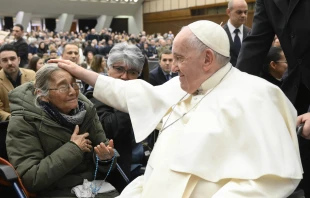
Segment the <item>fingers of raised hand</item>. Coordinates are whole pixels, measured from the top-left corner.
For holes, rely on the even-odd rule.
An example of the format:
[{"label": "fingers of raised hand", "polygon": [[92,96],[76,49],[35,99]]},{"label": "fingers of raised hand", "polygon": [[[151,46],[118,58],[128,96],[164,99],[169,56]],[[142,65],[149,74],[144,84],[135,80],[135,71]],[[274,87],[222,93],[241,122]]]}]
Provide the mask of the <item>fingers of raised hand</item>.
[{"label": "fingers of raised hand", "polygon": [[[95,150],[95,151],[100,159],[100,160],[104,160],[111,159],[114,153],[114,151],[113,154],[112,154],[109,148],[111,147],[107,146],[109,147],[105,146],[105,144],[103,143],[101,143],[94,148]],[[113,150],[113,148],[111,149]]]}]

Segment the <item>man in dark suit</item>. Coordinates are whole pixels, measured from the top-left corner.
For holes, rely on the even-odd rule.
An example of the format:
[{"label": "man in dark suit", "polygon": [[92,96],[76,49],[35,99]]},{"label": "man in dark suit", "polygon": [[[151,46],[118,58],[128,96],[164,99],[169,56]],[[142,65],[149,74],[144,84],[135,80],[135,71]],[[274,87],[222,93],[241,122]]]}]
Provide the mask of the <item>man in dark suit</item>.
[{"label": "man in dark suit", "polygon": [[[288,72],[287,76],[284,80],[281,88],[293,104],[297,110],[299,115],[307,112],[310,102],[310,36],[310,24],[308,19],[310,18],[310,0],[257,0],[252,29],[251,34],[244,40],[236,66],[241,70],[254,75],[260,75],[264,61],[276,33],[280,42],[288,63]],[[302,138],[299,139],[301,155],[304,171],[304,178],[299,185],[305,191],[306,197],[310,196],[310,141]]]},{"label": "man in dark suit", "polygon": [[22,25],[20,24],[16,24],[13,28],[12,34],[16,40],[17,41],[13,43],[15,48],[17,49],[18,56],[20,57],[20,63],[19,67],[25,67],[28,63],[28,46],[27,42],[23,39],[24,31],[24,29]]},{"label": "man in dark suit", "polygon": [[159,64],[150,72],[149,79],[150,85],[151,83],[154,87],[155,86],[163,84],[172,78],[178,75],[177,73],[172,73],[171,70],[172,65],[173,57],[171,50],[165,49],[165,51],[164,49],[160,55],[159,53]]},{"label": "man in dark suit", "polygon": [[246,1],[244,0],[230,0],[228,3],[228,7],[226,11],[227,15],[229,16],[229,20],[228,21],[223,27],[225,30],[229,38],[230,44],[230,53],[231,59],[230,61],[233,66],[237,65],[236,64],[240,49],[243,39],[247,36],[250,31],[250,28],[244,25],[247,19],[248,6]]}]

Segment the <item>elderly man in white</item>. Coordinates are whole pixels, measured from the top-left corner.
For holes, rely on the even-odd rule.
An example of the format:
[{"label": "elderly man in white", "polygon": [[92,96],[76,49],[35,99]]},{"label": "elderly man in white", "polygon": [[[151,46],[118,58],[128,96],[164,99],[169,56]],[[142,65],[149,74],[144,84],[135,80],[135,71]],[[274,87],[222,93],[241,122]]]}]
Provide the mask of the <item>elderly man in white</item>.
[{"label": "elderly man in white", "polygon": [[129,112],[134,130],[136,141],[141,141],[149,135],[159,122],[163,122],[157,142],[149,160],[144,176],[139,177],[127,186],[119,197],[124,198],[203,198],[243,197],[250,198],[264,197],[281,198],[286,197],[292,193],[302,177],[302,167],[300,161],[296,131],[296,112],[292,105],[280,89],[264,80],[239,71],[229,63],[229,41],[227,35],[221,26],[206,20],[192,23],[182,29],[176,37],[173,44],[173,60],[172,72],[178,72],[179,76],[160,86],[154,87],[142,80],[122,81],[87,71],[71,62],[62,60],[52,60],[78,78],[94,86],[94,96],[102,102],[122,111]]}]

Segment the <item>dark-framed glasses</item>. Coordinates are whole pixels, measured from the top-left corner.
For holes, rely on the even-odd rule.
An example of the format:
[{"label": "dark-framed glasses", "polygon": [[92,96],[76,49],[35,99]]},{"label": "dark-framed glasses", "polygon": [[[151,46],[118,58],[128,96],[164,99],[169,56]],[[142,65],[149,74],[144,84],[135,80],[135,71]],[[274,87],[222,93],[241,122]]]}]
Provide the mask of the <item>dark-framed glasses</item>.
[{"label": "dark-framed glasses", "polygon": [[126,72],[128,76],[133,77],[137,77],[139,76],[139,72],[137,70],[131,69],[126,70],[123,66],[112,66],[112,67],[117,73],[122,75],[123,74]]},{"label": "dark-framed glasses", "polygon": [[61,93],[66,93],[68,92],[70,88],[69,86],[70,86],[75,90],[79,90],[83,87],[82,86],[81,82],[75,82],[70,84],[64,85],[62,85],[57,88],[52,88],[48,90],[57,90]]}]

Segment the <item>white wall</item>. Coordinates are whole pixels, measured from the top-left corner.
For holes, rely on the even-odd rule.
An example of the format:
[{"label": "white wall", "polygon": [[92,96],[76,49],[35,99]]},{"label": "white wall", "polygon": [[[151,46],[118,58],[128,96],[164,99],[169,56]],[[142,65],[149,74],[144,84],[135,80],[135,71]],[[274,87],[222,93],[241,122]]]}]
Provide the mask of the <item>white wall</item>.
[{"label": "white wall", "polygon": [[143,12],[142,6],[142,4],[136,11],[135,15],[133,16],[117,16],[113,18],[128,18],[128,32],[132,34],[136,34],[136,35],[143,31],[143,15],[142,10]]},{"label": "white wall", "polygon": [[13,24],[21,24],[24,28],[27,32],[28,31],[27,28],[30,21],[31,17],[32,14],[30,13],[26,13],[22,11],[19,11],[16,16],[15,19],[15,23]]},{"label": "white wall", "polygon": [[144,8],[143,12],[146,13],[158,12],[172,10],[182,9],[190,7],[200,6],[205,5],[219,3],[228,2],[228,0],[149,0],[144,2]]}]

